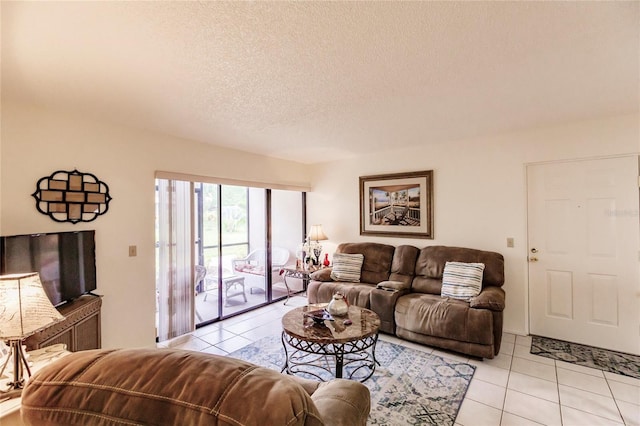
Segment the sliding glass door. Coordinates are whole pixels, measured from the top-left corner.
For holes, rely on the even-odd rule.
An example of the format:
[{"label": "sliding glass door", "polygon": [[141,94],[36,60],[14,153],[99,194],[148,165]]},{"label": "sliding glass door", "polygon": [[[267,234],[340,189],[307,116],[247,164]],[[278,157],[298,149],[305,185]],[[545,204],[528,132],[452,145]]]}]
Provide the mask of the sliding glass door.
[{"label": "sliding glass door", "polygon": [[280,273],[283,267],[296,267],[296,254],[300,252],[302,243],[304,239],[303,202],[303,193],[296,191],[270,190],[271,198],[270,202],[272,262],[272,268],[278,273],[272,274],[272,300],[280,300],[287,297],[287,291],[294,292],[300,292],[303,288],[302,280],[293,278],[286,278],[287,282],[284,282],[284,274]]},{"label": "sliding glass door", "polygon": [[[183,305],[192,313],[185,313],[186,317],[192,316],[195,326],[201,326],[285,298],[288,294],[282,278],[282,268],[295,266],[297,252],[303,239],[304,194],[300,192],[201,182],[186,182],[192,185],[193,195],[190,207],[183,211],[192,210],[191,228],[181,228],[179,234],[191,234],[183,241],[193,241],[193,282],[187,290],[193,294],[193,303]],[[158,204],[157,218],[163,217],[162,205]],[[159,178],[157,187],[162,187],[166,181]],[[295,284],[292,290],[301,290],[301,286]],[[158,268],[167,267],[158,262]],[[159,316],[164,314],[159,308]],[[157,274],[162,277],[162,270]]]},{"label": "sliding glass door", "polygon": [[196,231],[197,248],[199,264],[206,268],[206,274],[200,286],[196,288],[196,302],[197,324],[202,324],[248,309],[253,305],[263,303],[263,301],[249,303],[245,280],[235,275],[234,270],[239,264],[239,260],[246,258],[249,253],[250,224],[249,197],[250,189],[246,187],[198,183],[196,187],[201,208],[196,208],[196,223],[201,224]]}]

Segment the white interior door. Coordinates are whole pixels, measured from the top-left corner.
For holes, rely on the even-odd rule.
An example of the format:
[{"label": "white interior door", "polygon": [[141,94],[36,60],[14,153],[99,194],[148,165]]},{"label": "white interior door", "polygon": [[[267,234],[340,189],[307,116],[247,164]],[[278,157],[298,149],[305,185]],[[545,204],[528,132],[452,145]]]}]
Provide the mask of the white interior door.
[{"label": "white interior door", "polygon": [[528,210],[530,330],[533,334],[640,355],[640,238],[638,156],[606,159],[532,165],[527,168],[528,186]]}]

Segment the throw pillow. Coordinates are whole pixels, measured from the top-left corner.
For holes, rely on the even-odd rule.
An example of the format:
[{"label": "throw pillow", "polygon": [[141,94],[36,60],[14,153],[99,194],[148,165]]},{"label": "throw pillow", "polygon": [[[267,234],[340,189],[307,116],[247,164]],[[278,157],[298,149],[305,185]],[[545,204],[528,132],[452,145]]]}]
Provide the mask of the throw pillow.
[{"label": "throw pillow", "polygon": [[481,290],[483,273],[485,265],[480,263],[446,262],[443,274],[443,279],[442,283],[441,296],[459,299],[467,301],[479,294]]},{"label": "throw pillow", "polygon": [[335,253],[333,257],[333,266],[331,274],[331,278],[336,281],[351,282],[360,282],[360,278],[361,270],[364,258],[364,254],[357,254]]}]

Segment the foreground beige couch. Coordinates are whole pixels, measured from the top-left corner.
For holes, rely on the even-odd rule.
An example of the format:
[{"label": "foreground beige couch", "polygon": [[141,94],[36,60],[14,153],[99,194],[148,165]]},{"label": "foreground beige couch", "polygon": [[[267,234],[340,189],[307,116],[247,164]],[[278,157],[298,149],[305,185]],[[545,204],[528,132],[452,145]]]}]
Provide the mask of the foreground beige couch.
[{"label": "foreground beige couch", "polygon": [[[338,247],[335,253],[364,254],[359,282],[349,282],[335,281],[330,277],[331,269],[324,269],[313,273],[308,289],[309,303],[320,303],[329,302],[333,294],[338,291],[347,296],[349,303],[375,311],[381,318],[381,331],[408,340],[483,358],[492,358],[500,352],[505,294],[501,287],[504,283],[504,260],[502,254],[468,248],[440,246],[431,246],[420,249],[409,245],[394,246],[376,243],[342,243]],[[471,263],[483,263],[482,289],[479,295],[468,301],[441,296],[443,272],[447,261]],[[386,281],[394,281],[393,288],[377,288]]]},{"label": "foreground beige couch", "polygon": [[40,370],[29,381],[22,395],[22,419],[28,425],[233,425],[366,425],[370,407],[369,390],[361,383],[340,379],[321,383],[289,376],[236,359],[189,351],[166,349],[133,349],[129,350],[93,350],[72,353]]}]

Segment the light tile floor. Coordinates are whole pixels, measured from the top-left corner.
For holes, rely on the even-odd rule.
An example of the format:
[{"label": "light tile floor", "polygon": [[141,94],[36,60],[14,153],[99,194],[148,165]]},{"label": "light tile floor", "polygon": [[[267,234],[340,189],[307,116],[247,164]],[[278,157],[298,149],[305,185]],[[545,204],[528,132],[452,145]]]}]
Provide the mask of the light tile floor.
[{"label": "light tile floor", "polygon": [[[401,340],[392,336],[381,334],[380,339],[451,358],[463,359],[476,367],[476,371],[460,410],[456,422],[458,426],[495,425],[561,425],[565,426],[608,425],[629,425],[640,426],[640,380],[529,354],[531,337],[504,333],[500,355],[491,360],[470,359],[460,355]],[[285,307],[281,302],[201,328],[188,335],[158,344],[159,347],[172,347],[225,355],[269,335],[280,335],[282,315],[292,308],[306,304],[306,298],[298,296],[292,298]]]}]

